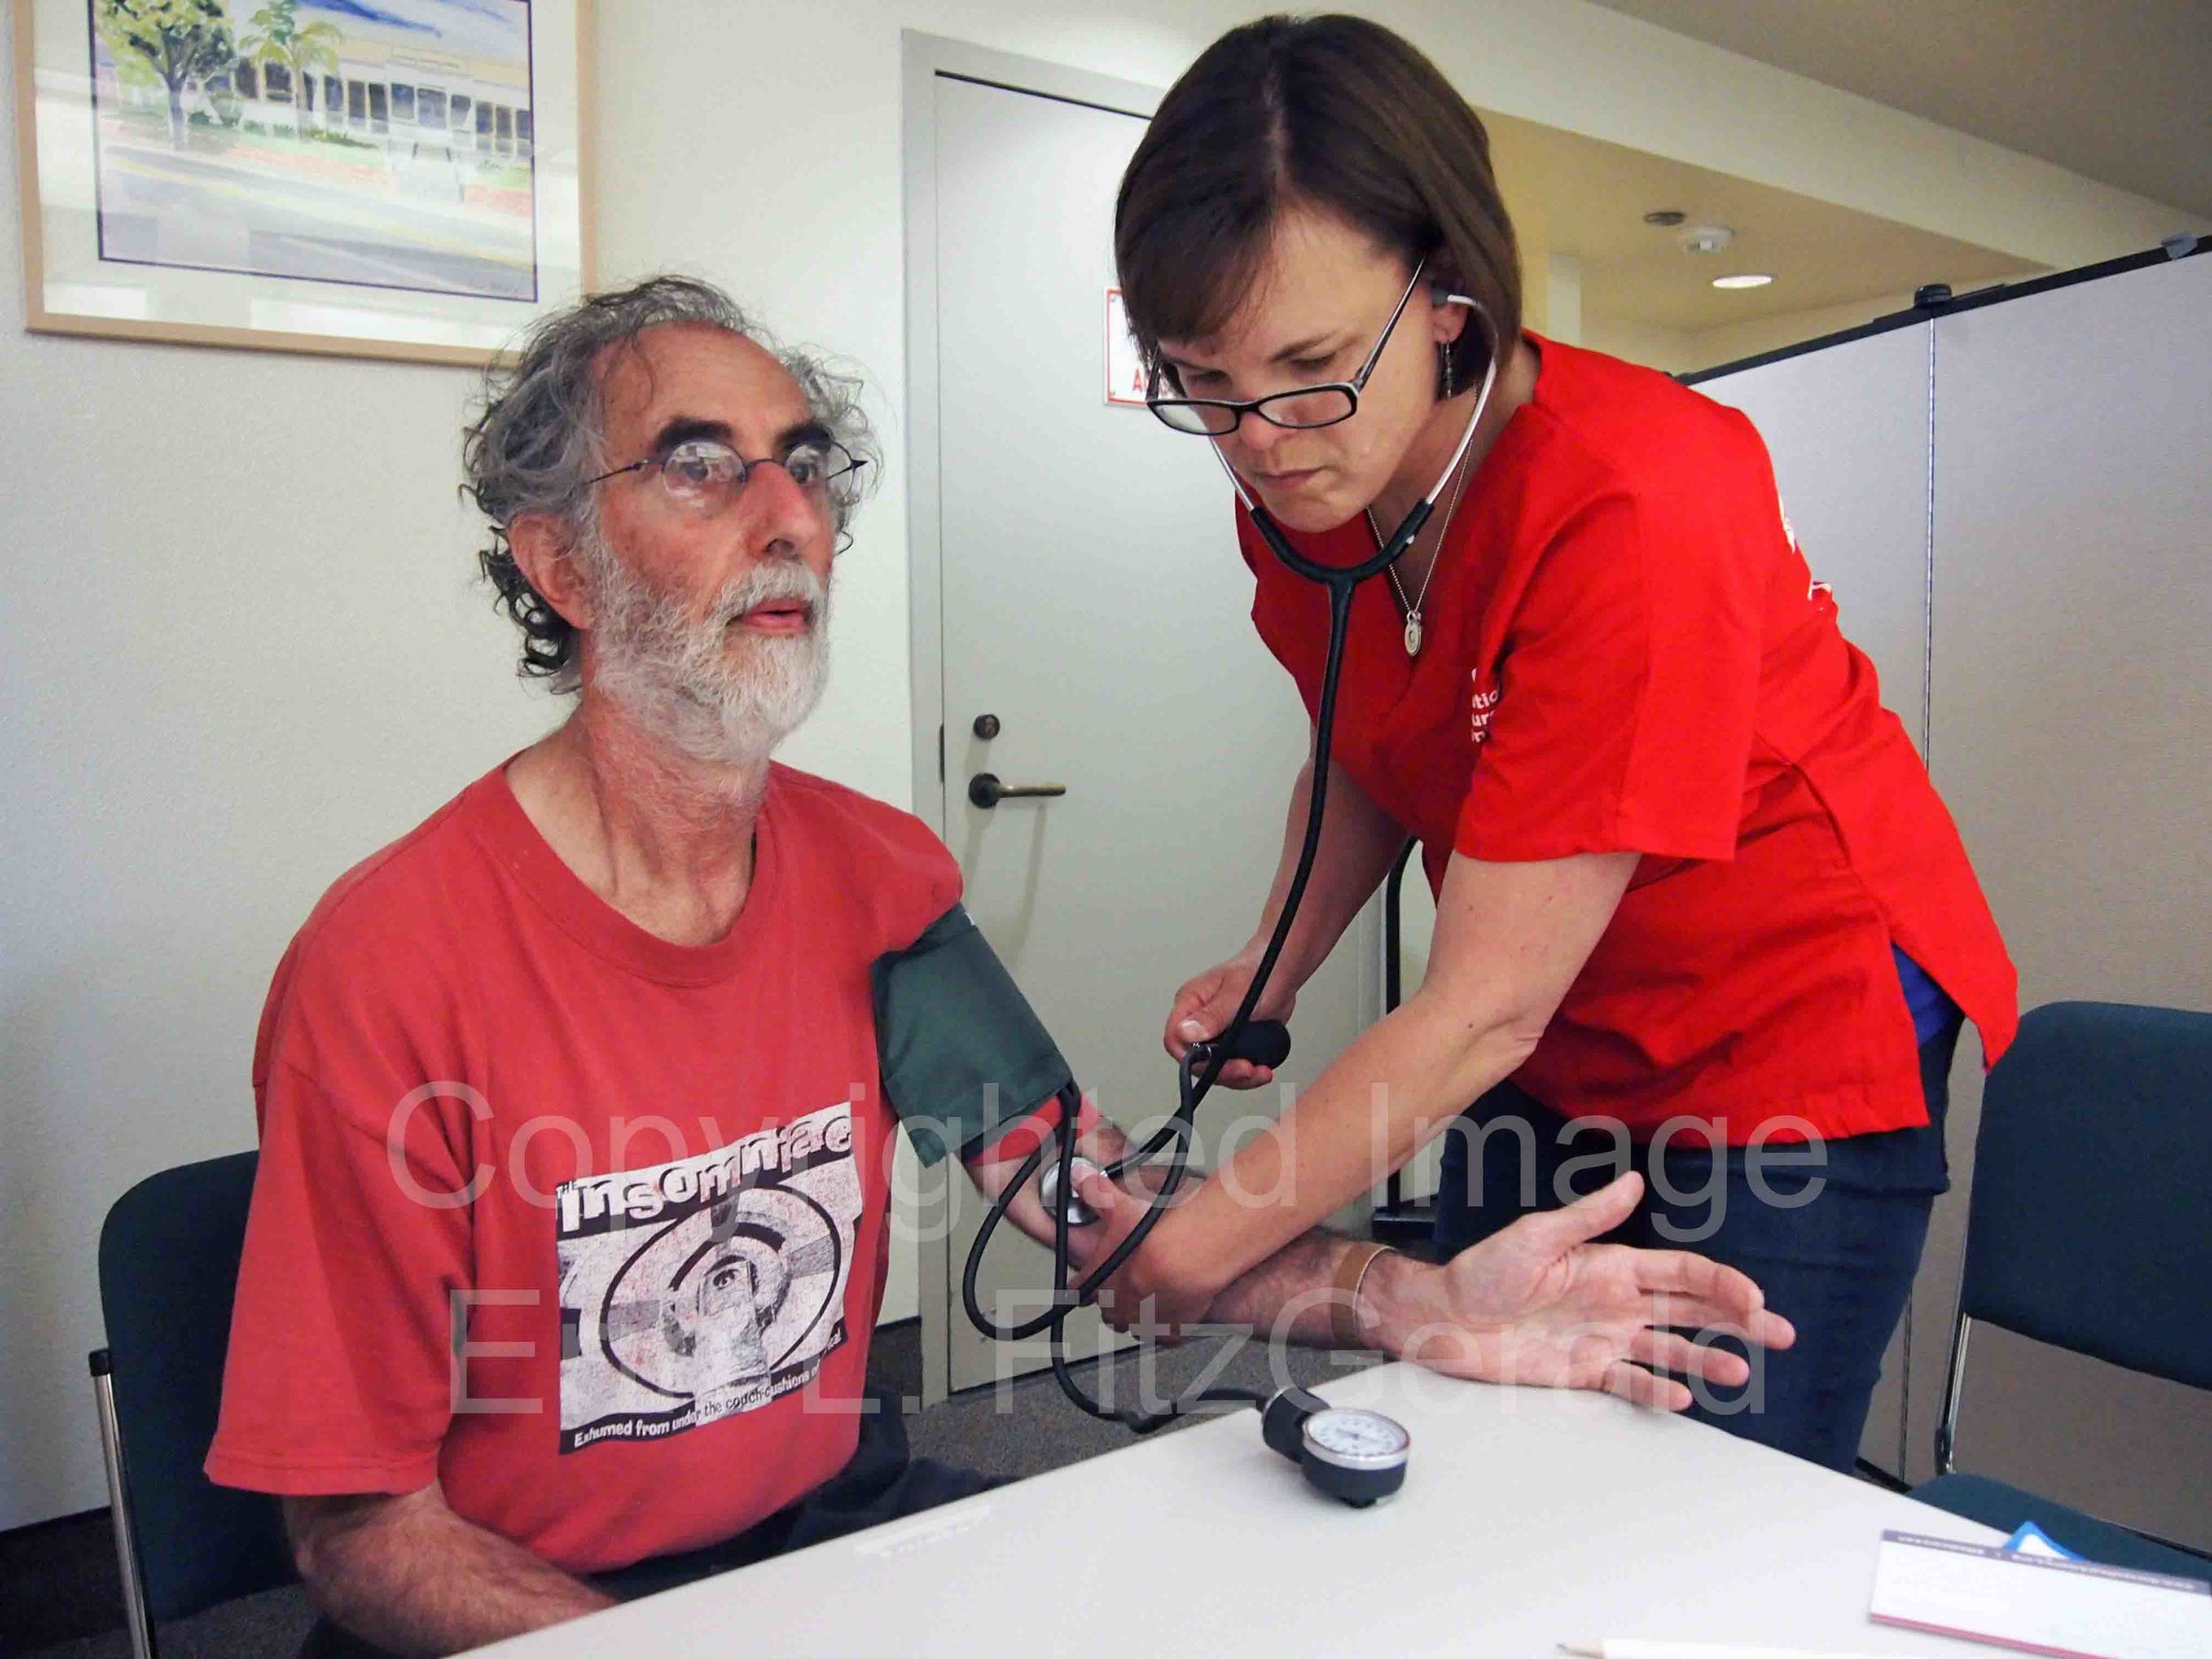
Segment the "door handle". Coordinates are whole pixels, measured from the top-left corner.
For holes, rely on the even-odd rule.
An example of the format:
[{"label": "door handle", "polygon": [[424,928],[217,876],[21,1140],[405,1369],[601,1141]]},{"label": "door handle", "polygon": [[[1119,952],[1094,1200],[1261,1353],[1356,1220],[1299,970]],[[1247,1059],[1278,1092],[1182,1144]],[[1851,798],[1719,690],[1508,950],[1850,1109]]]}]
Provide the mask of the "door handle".
[{"label": "door handle", "polygon": [[972,778],[967,787],[968,799],[979,808],[992,809],[1002,800],[1012,798],[1049,798],[1066,795],[1068,787],[1061,783],[1045,783],[1025,785],[1006,785],[995,774],[981,772]]}]

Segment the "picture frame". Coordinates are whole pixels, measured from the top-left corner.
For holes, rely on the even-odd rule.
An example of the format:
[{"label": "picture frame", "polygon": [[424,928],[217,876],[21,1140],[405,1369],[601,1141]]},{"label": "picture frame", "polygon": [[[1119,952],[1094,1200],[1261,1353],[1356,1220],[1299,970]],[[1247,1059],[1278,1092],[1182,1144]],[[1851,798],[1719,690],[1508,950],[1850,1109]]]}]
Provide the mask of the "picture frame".
[{"label": "picture frame", "polygon": [[16,118],[27,328],[34,332],[478,365],[499,357],[534,320],[589,291],[593,280],[590,137],[593,0],[15,0]]}]

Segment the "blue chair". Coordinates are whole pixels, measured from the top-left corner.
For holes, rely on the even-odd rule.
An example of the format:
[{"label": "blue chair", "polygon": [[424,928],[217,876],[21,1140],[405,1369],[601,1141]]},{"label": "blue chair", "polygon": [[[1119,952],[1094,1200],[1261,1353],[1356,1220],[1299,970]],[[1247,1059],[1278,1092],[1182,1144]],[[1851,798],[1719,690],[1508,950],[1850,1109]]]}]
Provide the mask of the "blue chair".
[{"label": "blue chair", "polygon": [[156,1621],[182,1617],[224,1601],[283,1585],[296,1576],[277,1502],[271,1497],[213,1486],[200,1468],[216,1426],[235,1287],[257,1154],[248,1152],[162,1171],[133,1187],[110,1209],[98,1241],[98,1273],[108,1346],[89,1355],[129,1634],[136,1659],[157,1659]]},{"label": "blue chair", "polygon": [[1968,1340],[1976,1320],[2162,1379],[2212,1389],[2212,1233],[2201,1209],[2212,1182],[2212,1014],[2108,1003],[2058,1002],[2028,1012],[2015,1044],[1988,1077],[1976,1150],[1962,1277],[1948,1381],[1935,1445],[1938,1477],[1913,1490],[1920,1501],[2009,1532],[2031,1518],[2058,1543],[2096,1563],[2212,1578],[2212,1560],[2000,1482],[1954,1470]]}]

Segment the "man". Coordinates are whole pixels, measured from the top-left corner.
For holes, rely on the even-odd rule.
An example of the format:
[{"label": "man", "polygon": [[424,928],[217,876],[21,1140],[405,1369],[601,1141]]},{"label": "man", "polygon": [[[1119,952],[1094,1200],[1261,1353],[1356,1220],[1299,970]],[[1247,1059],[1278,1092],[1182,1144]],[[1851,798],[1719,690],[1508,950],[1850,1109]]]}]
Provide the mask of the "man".
[{"label": "man", "polygon": [[[578,696],[567,720],[334,886],[287,951],[265,1006],[253,1072],[263,1140],[211,1479],[280,1495],[300,1571],[326,1617],[313,1650],[448,1653],[560,1621],[657,1586],[979,1490],[979,1478],[906,1458],[899,1421],[866,1409],[864,1366],[885,1275],[891,1120],[879,1086],[869,964],[910,942],[958,897],[957,867],[918,820],[769,758],[821,695],[832,561],[871,457],[849,387],[803,357],[772,354],[721,294],[666,277],[592,299],[541,324],[466,444],[471,488],[495,528],[483,565],[524,635],[524,667]],[[1747,1320],[1757,1338],[1788,1340],[1747,1281],[1691,1257],[1586,1247],[1625,1210],[1606,1198],[1525,1223],[1444,1271],[1386,1257],[1359,1288],[1360,1335],[1468,1375],[1600,1386],[1670,1405],[1688,1394],[1632,1360],[1728,1379],[1729,1356],[1684,1363],[1655,1325]],[[1210,1312],[1328,1340],[1327,1292],[1356,1245],[1312,1235],[1230,1287]],[[1118,1237],[1130,1220],[1111,1186],[1093,1189]],[[990,1148],[973,1167],[987,1187],[1011,1168]],[[1096,1125],[1087,1149],[1110,1157],[1119,1137]]]}]

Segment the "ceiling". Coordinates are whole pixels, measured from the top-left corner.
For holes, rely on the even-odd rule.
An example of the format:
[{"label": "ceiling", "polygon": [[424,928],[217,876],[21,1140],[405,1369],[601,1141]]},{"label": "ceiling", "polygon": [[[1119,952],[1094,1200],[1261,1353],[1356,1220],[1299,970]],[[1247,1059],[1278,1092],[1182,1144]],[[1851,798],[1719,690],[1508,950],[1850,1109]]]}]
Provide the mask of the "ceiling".
[{"label": "ceiling", "polygon": [[[1508,116],[1483,111],[1509,203],[1527,192],[1540,203],[1548,251],[1581,259],[1583,311],[1689,331],[1905,295],[1927,282],[1948,282],[1957,292],[2032,271],[2019,257],[1929,233],[1811,197]],[[1716,222],[1737,230],[1737,240],[1723,253],[1694,257],[1681,250],[1680,231],[1647,227],[1642,215],[1660,208],[1682,211],[1688,225]],[[1711,278],[1734,272],[1763,272],[1777,279],[1766,288],[1738,291],[1716,290]]]},{"label": "ceiling", "polygon": [[1963,132],[2197,215],[2212,217],[2212,0],[1596,0],[1607,8]]}]

